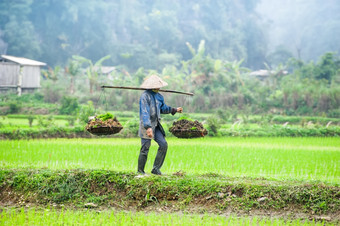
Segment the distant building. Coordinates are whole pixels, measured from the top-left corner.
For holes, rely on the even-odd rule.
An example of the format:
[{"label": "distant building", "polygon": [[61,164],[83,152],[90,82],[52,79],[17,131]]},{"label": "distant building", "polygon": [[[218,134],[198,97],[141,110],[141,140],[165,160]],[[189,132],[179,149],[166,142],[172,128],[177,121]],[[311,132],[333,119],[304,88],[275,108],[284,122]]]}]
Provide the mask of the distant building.
[{"label": "distant building", "polygon": [[249,74],[250,76],[254,76],[258,78],[259,80],[263,81],[267,79],[268,77],[273,76],[280,76],[287,75],[288,73],[288,71],[284,70],[277,71],[261,70],[257,70],[259,71],[254,71]]},{"label": "distant building", "polygon": [[12,56],[5,55],[1,55],[0,60],[0,90],[5,91],[13,89],[16,89],[19,96],[21,95],[23,91],[31,91],[40,88],[40,80],[41,74],[40,67],[46,65],[45,63],[24,58]]},{"label": "distant building", "polygon": [[111,65],[111,67],[107,66],[101,66],[99,71],[98,69],[99,68],[95,67],[95,70],[98,70],[98,72],[102,74],[103,75],[107,75],[105,76],[109,75],[116,70],[116,67],[112,67]]},{"label": "distant building", "polygon": [[116,71],[116,67],[110,66],[102,66],[98,67],[96,66],[95,65],[94,70],[98,72],[98,74],[106,77],[110,80],[111,80],[115,79],[113,77],[114,72]]}]

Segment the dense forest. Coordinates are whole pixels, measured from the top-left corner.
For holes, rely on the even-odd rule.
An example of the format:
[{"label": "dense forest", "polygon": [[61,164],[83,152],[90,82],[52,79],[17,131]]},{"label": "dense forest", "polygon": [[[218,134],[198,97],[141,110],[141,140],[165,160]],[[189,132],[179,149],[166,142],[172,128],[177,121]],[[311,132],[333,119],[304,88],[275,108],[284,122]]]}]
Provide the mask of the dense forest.
[{"label": "dense forest", "polygon": [[60,1],[52,0],[29,0],[21,1],[1,0],[0,27],[2,38],[2,52],[36,59],[47,63],[51,66],[62,65],[73,55],[81,55],[92,60],[96,60],[109,54],[113,57],[107,63],[114,65],[124,65],[133,70],[142,66],[147,68],[160,69],[166,64],[177,64],[182,60],[190,58],[190,53],[186,47],[186,41],[195,46],[199,44],[200,40],[206,40],[208,52],[215,58],[219,58],[227,60],[238,60],[245,59],[245,64],[250,67],[261,67],[265,58],[265,37],[260,27],[255,10],[258,0],[244,0],[240,1],[230,0],[192,1],[156,0],[122,0],[118,1],[92,0],[73,1],[67,0]]},{"label": "dense forest", "polygon": [[255,0],[211,0],[207,1],[153,0],[127,0],[123,1],[89,0],[77,1],[65,0],[60,1],[52,0],[26,0],[22,1],[2,0],[0,4],[0,53],[31,58],[45,62],[52,67],[65,64],[72,55],[80,55],[95,61],[106,55],[113,56],[105,64],[114,65],[123,65],[132,71],[142,67],[161,70],[165,64],[179,65],[180,61],[190,59],[191,55],[186,46],[186,42],[196,47],[201,40],[205,40],[207,53],[214,58],[231,61],[243,59],[246,67],[254,69],[264,68],[263,62],[275,65],[285,62],[289,57],[293,57],[308,61],[317,59],[326,52],[339,50],[340,34],[340,18],[339,13],[340,5],[338,1],[328,0],[321,2],[314,0],[281,1]]},{"label": "dense forest", "polygon": [[[194,97],[166,95],[167,99],[171,105],[184,105],[188,111],[203,112],[222,112],[226,116],[241,113],[245,115],[270,113],[292,115],[327,115],[331,117],[340,117],[340,75],[339,42],[340,18],[338,12],[340,2],[329,0],[320,3],[316,0],[284,1],[280,1],[270,4],[269,0],[229,0],[189,1],[171,0],[120,0],[114,1],[100,0],[64,1],[50,0],[29,0],[21,1],[1,0],[0,5],[0,52],[4,54],[25,57],[45,62],[50,66],[43,71],[42,89],[39,91],[43,100],[50,103],[72,102],[72,97],[81,104],[86,104],[90,101],[97,103],[101,94],[100,84],[127,85],[139,86],[145,77],[152,73],[157,73],[169,83],[169,88],[194,92]],[[139,92],[107,90],[109,98],[105,101],[111,108],[123,110],[137,110]],[[101,75],[100,65],[115,66],[115,70],[109,75]],[[250,72],[259,69],[267,69],[268,73],[266,77],[253,76]]]}]

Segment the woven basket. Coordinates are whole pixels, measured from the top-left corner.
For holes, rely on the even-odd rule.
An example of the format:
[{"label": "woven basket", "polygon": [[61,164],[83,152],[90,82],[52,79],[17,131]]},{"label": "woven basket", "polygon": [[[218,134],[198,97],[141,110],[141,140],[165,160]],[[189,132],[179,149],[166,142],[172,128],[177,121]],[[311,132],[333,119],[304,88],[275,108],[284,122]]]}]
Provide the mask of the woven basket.
[{"label": "woven basket", "polygon": [[196,138],[203,137],[208,134],[207,130],[205,128],[203,131],[193,130],[175,130],[171,131],[172,134],[178,138]]},{"label": "woven basket", "polygon": [[95,128],[91,127],[86,130],[92,134],[99,136],[106,135],[112,135],[120,132],[123,128],[124,127],[99,127]]}]

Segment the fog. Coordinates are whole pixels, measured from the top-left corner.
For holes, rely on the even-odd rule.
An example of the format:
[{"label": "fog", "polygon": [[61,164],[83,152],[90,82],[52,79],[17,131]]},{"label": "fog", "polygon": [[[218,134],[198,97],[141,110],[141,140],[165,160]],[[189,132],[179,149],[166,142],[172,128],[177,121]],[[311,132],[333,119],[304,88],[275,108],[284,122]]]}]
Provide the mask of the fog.
[{"label": "fog", "polygon": [[256,10],[260,15],[265,28],[268,39],[268,51],[273,52],[276,50],[285,49],[290,51],[294,57],[303,59],[307,61],[311,60],[315,60],[324,53],[330,51],[340,53],[340,1],[332,0],[319,1],[315,0],[263,0],[257,6]]},{"label": "fog", "polygon": [[24,1],[0,0],[0,53],[30,58],[46,62],[49,66],[64,65],[74,55],[80,55],[95,61],[106,55],[111,55],[111,59],[107,63],[111,65],[122,65],[131,70],[136,70],[140,67],[161,70],[166,65],[180,65],[180,61],[190,59],[192,55],[189,45],[197,49],[201,40],[205,40],[205,53],[213,58],[228,61],[244,61],[244,66],[254,69],[262,69],[266,63],[274,67],[281,63],[285,64],[290,57],[299,58],[306,61],[317,59],[326,52],[330,51],[340,53],[340,1],[332,0],[319,1],[315,0],[221,0],[198,1],[166,0],[121,0],[117,1],[94,0],[72,1],[64,0],[56,1],[50,0],[42,1],[38,0]]}]

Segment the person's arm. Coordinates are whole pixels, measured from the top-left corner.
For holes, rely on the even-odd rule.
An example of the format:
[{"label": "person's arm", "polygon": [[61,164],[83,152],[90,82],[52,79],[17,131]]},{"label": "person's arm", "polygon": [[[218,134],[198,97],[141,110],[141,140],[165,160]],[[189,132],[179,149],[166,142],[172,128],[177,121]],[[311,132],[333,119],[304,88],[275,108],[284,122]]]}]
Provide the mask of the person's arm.
[{"label": "person's arm", "polygon": [[172,115],[176,114],[176,112],[182,113],[183,109],[181,107],[177,108],[175,108],[168,106],[164,103],[164,99],[162,95],[160,95],[157,97],[161,104],[160,109],[161,114],[167,114],[171,113]]}]

